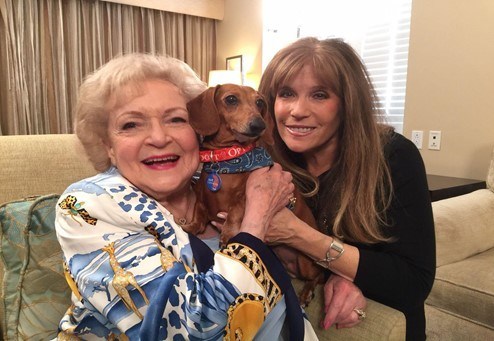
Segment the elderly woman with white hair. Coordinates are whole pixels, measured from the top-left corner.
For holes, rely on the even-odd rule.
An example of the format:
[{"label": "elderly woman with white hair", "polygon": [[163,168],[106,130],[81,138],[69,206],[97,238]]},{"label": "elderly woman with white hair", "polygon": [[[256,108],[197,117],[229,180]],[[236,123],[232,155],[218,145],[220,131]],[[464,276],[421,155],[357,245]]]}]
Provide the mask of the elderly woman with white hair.
[{"label": "elderly woman with white hair", "polygon": [[263,241],[272,217],[287,204],[294,187],[290,173],[283,171],[279,165],[254,171],[248,179],[246,209],[240,232],[223,248],[218,248],[218,231],[210,224],[200,237],[187,233],[187,222],[191,221],[196,198],[190,182],[199,165],[199,138],[190,126],[186,103],[204,90],[205,86],[185,63],[170,57],[132,54],[113,59],[87,78],[81,86],[75,116],[76,133],[99,175],[71,184],[60,198],[57,207],[56,232],[63,251],[67,280],[73,292],[72,304],[60,323],[58,339],[171,339],[279,339],[285,337],[290,339],[315,338],[312,328],[303,315],[288,277],[282,265]]}]

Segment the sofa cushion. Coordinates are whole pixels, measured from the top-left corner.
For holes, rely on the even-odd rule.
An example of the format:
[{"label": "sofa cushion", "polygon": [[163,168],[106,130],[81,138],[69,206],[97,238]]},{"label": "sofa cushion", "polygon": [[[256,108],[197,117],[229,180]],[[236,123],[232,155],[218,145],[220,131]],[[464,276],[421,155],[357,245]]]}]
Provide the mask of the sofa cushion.
[{"label": "sofa cushion", "polygon": [[[405,340],[406,330],[406,320],[403,313],[390,307],[369,299],[367,301],[366,313],[367,315],[366,319],[357,325],[351,328],[342,328],[338,329],[334,326],[326,330],[320,327],[320,323],[324,315],[323,310],[324,298],[323,285],[318,285],[315,290],[313,299],[309,305],[305,308],[305,312],[314,329],[320,341],[339,340],[351,341],[370,340],[386,340],[401,341]],[[300,292],[304,286],[304,282],[298,279],[291,279],[296,292]]]},{"label": "sofa cushion", "polygon": [[427,341],[449,341],[453,340],[461,341],[465,340],[472,341],[479,341],[494,340],[494,329],[486,327],[477,323],[473,323],[469,320],[436,308],[428,304],[425,305],[426,321],[426,329]]},{"label": "sofa cushion", "polygon": [[70,304],[70,290],[66,284],[63,275],[61,250],[56,238],[54,227],[55,207],[59,195],[49,195],[35,198],[12,202],[0,206],[0,255],[4,270],[1,286],[2,309],[4,314],[1,326],[6,340],[30,339],[37,340],[47,340],[56,336],[57,327],[60,319]]},{"label": "sofa cushion", "polygon": [[459,316],[492,329],[494,329],[494,315],[492,309],[494,306],[494,272],[493,270],[494,248],[487,251],[458,262],[437,268],[436,272],[436,276],[433,288],[427,300],[427,303],[445,312]]},{"label": "sofa cushion", "polygon": [[434,217],[436,240],[436,249],[437,267],[456,262],[490,249],[494,247],[494,193],[487,189],[481,189],[468,194],[463,195],[438,201],[432,203]]}]

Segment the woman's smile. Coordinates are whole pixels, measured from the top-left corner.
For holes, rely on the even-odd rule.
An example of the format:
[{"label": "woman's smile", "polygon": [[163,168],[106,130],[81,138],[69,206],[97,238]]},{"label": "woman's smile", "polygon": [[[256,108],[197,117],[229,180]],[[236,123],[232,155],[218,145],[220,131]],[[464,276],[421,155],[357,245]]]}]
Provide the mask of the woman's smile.
[{"label": "woman's smile", "polygon": [[152,169],[160,170],[165,169],[167,169],[175,167],[180,157],[178,155],[172,154],[168,154],[166,155],[156,156],[152,156],[142,161],[145,165]]},{"label": "woman's smile", "polygon": [[199,150],[198,141],[194,131],[190,125],[186,105],[186,101],[176,86],[168,82],[157,80],[149,80],[140,84],[141,92],[123,106],[116,109],[110,114],[109,129],[109,136],[110,144],[108,152],[114,166],[116,166],[121,174],[146,193],[161,202],[171,195],[188,188],[186,185],[199,166]]},{"label": "woman's smile", "polygon": [[287,131],[291,134],[295,136],[305,136],[309,135],[314,131],[315,127],[304,126],[298,125],[289,125],[285,124],[285,127]]},{"label": "woman's smile", "polygon": [[319,80],[311,66],[304,66],[300,72],[281,86],[277,93],[274,105],[274,110],[277,127],[281,137],[289,149],[295,152],[304,154],[306,158],[316,152],[329,160],[334,157],[335,146],[338,142],[337,132],[340,126],[340,120],[341,100],[334,92]]}]

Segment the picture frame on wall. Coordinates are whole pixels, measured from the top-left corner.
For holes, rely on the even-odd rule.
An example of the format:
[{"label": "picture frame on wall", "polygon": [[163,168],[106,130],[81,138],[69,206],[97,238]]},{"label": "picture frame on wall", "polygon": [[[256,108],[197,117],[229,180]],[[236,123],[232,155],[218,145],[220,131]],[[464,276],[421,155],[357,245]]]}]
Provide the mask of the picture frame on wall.
[{"label": "picture frame on wall", "polygon": [[233,71],[241,71],[239,72],[243,74],[243,59],[242,55],[237,55],[235,56],[227,57],[226,60],[226,70]]}]

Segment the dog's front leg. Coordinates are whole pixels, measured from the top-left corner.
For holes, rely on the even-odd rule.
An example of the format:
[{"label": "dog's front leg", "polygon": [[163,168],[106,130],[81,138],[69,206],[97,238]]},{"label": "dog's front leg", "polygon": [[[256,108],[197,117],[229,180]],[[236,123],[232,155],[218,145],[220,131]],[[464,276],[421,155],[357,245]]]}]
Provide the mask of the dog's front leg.
[{"label": "dog's front leg", "polygon": [[193,213],[193,217],[190,223],[182,225],[182,228],[187,232],[196,235],[200,234],[204,232],[208,223],[209,223],[208,218],[208,211],[206,206],[204,203],[204,198],[203,187],[196,184],[193,188],[195,192],[196,196],[196,201],[194,207]]},{"label": "dog's front leg", "polygon": [[237,234],[238,234],[240,230],[240,226],[244,215],[244,204],[232,204],[229,208],[227,217],[223,225],[221,232],[220,239],[220,243],[222,246],[227,244],[228,241]]}]

